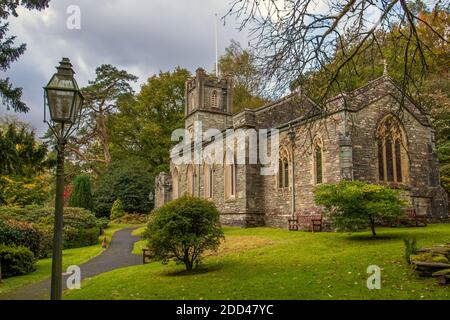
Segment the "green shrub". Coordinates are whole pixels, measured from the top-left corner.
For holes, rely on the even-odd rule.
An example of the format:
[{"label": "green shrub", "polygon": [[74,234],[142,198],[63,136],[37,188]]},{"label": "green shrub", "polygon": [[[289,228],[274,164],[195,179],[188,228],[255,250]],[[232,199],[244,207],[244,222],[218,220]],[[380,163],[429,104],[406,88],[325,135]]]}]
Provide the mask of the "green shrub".
[{"label": "green shrub", "polygon": [[46,216],[50,214],[49,212],[44,210],[44,207],[40,206],[12,207],[14,206],[0,206],[0,219],[5,220],[12,219],[21,221],[32,222],[37,222],[41,218]]},{"label": "green shrub", "polygon": [[127,214],[113,221],[116,223],[121,224],[142,224],[147,223],[148,219],[148,215],[142,214]]},{"label": "green shrub", "polygon": [[35,265],[35,258],[31,250],[25,247],[10,247],[0,244],[0,254],[1,272],[3,278],[22,275],[27,274],[36,270]]},{"label": "green shrub", "polygon": [[149,248],[152,252],[156,260],[167,263],[169,259],[173,258],[176,262],[185,264],[186,270],[190,271],[197,266],[200,261],[202,253],[206,250],[216,250],[224,236],[220,226],[219,213],[214,204],[207,200],[193,197],[184,196],[168,203],[153,212],[144,235],[147,240]]},{"label": "green shrub", "polygon": [[102,232],[103,234],[103,230],[104,230],[108,227],[109,223],[109,219],[105,217],[100,217],[102,218],[97,218],[97,226],[99,229],[101,234]]},{"label": "green shrub", "polygon": [[110,218],[111,220],[115,220],[124,216],[125,216],[126,212],[124,211],[121,199],[119,198],[120,199],[116,199],[111,209]]},{"label": "green shrub", "polygon": [[[72,248],[77,247],[78,244],[83,244],[80,246],[89,246],[97,243],[98,237],[100,234],[100,230],[97,219],[93,213],[88,210],[81,208],[72,208],[64,208],[64,242],[65,248]],[[27,222],[34,222],[41,232],[47,235],[44,238],[42,243],[47,243],[46,248],[51,247],[51,239],[53,234],[54,214],[54,208],[37,207],[33,206],[32,207],[20,208],[0,207],[0,220],[12,219]],[[84,240],[82,239],[84,232],[83,230],[88,230],[89,237]],[[95,229],[97,233],[97,237],[94,241],[90,235]]]},{"label": "green shrub", "polygon": [[325,207],[327,214],[335,228],[348,231],[355,231],[370,226],[373,236],[376,236],[375,225],[376,221],[383,221],[392,223],[404,214],[402,208],[404,202],[400,199],[400,195],[398,191],[381,185],[368,184],[358,181],[343,181],[336,184],[323,184],[316,187],[314,191],[315,200],[316,204]]},{"label": "green shrub", "polygon": [[[64,209],[64,225],[70,226],[78,229],[85,228],[89,228],[97,226],[97,220],[94,214],[88,210],[81,208],[74,208],[68,207]],[[33,216],[40,217],[36,220],[38,224],[53,225],[54,219],[54,208],[40,208],[33,211],[31,213]]]},{"label": "green shrub", "polygon": [[49,198],[50,192],[50,176],[45,174],[32,177],[8,176],[0,176],[0,203],[12,206],[42,205]]},{"label": "green shrub", "polygon": [[[83,208],[64,208],[64,219],[63,238],[64,248],[73,248],[93,245],[98,243],[98,238],[100,234],[100,230],[97,219],[93,213]],[[48,226],[53,231],[54,216],[52,215],[40,219],[39,222]]]},{"label": "green shrub", "polygon": [[149,199],[152,183],[152,179],[149,173],[143,170],[141,166],[133,165],[122,163],[115,163],[110,165],[105,173],[101,177],[96,186],[94,193],[94,210],[97,216],[109,217],[114,201],[119,198],[121,199],[125,212],[134,213],[148,213],[151,209],[151,204]]},{"label": "green shrub", "polygon": [[92,210],[93,208],[93,202],[91,190],[91,185],[89,176],[85,175],[80,175],[74,180],[72,189],[69,200],[69,206],[72,207],[85,208],[83,209]]},{"label": "green shrub", "polygon": [[63,248],[76,248],[88,246],[93,245],[98,243],[98,239],[100,234],[98,226],[92,228],[84,229],[77,229],[70,226],[65,226],[63,229]]},{"label": "green shrub", "polygon": [[46,258],[51,251],[51,235],[34,224],[15,220],[5,220],[7,221],[0,220],[0,244],[8,246],[21,246],[29,248],[37,258]]}]

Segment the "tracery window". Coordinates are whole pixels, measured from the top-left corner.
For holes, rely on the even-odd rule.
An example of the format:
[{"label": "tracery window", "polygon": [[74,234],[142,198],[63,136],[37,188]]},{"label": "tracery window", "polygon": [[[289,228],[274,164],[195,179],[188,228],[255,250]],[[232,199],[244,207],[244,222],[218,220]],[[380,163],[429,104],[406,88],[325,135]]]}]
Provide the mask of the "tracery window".
[{"label": "tracery window", "polygon": [[379,181],[384,182],[405,183],[408,176],[408,157],[406,145],[406,137],[402,128],[398,120],[394,116],[389,115],[379,125],[377,132],[378,173],[378,177]]},{"label": "tracery window", "polygon": [[232,151],[227,151],[225,158],[224,172],[225,178],[225,198],[227,199],[235,197],[236,191],[236,165],[234,160],[234,156]]},{"label": "tracery window", "polygon": [[278,187],[281,188],[288,188],[289,186],[289,155],[286,149],[287,148],[281,147],[279,153],[279,159],[278,180]]},{"label": "tracery window", "polygon": [[191,196],[195,195],[194,194],[195,186],[195,174],[194,167],[191,165],[189,165],[187,169],[187,194]]},{"label": "tracery window", "polygon": [[322,142],[320,138],[316,138],[313,143],[313,151],[314,173],[314,180],[315,184],[319,184],[323,183],[323,147]]},{"label": "tracery window", "polygon": [[218,100],[218,95],[217,90],[213,90],[211,96],[211,103],[212,107],[217,108],[219,107]]},{"label": "tracery window", "polygon": [[205,197],[211,199],[213,198],[213,170],[212,165],[208,164],[207,163],[204,167],[204,175]]}]

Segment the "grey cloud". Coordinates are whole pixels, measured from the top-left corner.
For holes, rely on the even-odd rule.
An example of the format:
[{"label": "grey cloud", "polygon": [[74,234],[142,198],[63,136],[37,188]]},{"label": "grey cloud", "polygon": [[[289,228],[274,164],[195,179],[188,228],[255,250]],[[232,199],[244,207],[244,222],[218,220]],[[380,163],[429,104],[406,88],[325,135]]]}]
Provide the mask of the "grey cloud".
[{"label": "grey cloud", "polygon": [[[70,57],[77,73],[76,77],[80,85],[84,86],[94,76],[95,68],[103,63],[109,63],[125,69],[140,77],[136,90],[151,75],[162,70],[171,70],[177,66],[185,67],[193,71],[200,66],[211,71],[214,64],[214,13],[225,14],[229,8],[229,0],[88,0],[52,0],[50,4],[50,8],[43,12],[33,12],[21,11],[19,18],[11,20],[11,33],[18,36],[18,42],[27,42],[28,50],[12,67],[6,74],[16,85],[24,87],[24,99],[30,107],[30,113],[18,116],[25,121],[31,122],[40,135],[47,129],[42,122],[42,88],[54,72],[54,67],[62,56]],[[238,32],[232,20],[228,20],[225,27],[219,22],[219,49],[222,53],[231,39],[236,39],[245,45],[247,41],[247,34]],[[81,9],[81,30],[70,30],[66,28],[67,10],[68,5],[78,5]],[[5,107],[0,107],[0,115],[5,114]]]}]

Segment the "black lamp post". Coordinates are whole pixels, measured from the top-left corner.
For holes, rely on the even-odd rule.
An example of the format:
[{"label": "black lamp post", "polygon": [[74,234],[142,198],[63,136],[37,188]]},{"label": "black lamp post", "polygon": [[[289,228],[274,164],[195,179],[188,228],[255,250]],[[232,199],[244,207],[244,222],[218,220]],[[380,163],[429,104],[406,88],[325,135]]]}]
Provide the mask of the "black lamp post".
[{"label": "black lamp post", "polygon": [[[84,99],[74,78],[75,73],[68,58],[63,58],[55,73],[46,87],[44,87],[45,94],[44,105],[44,120],[49,126],[57,141],[57,158],[56,181],[55,212],[52,265],[51,290],[51,300],[61,300],[62,294],[62,252],[63,230],[63,211],[64,201],[63,197],[64,189],[64,157],[65,147],[68,138],[78,127],[82,106]],[[50,114],[50,121],[47,121],[46,107],[48,106]]]}]

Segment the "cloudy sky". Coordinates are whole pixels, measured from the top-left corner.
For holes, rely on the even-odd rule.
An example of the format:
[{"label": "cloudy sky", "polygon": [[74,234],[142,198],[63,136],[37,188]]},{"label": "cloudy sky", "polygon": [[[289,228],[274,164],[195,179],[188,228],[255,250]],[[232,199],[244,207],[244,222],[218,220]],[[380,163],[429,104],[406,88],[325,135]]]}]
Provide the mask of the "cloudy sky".
[{"label": "cloudy sky", "polygon": [[[18,114],[19,118],[32,124],[39,136],[46,131],[46,126],[43,122],[43,88],[51,77],[61,57],[69,57],[73,63],[79,85],[84,87],[89,80],[94,78],[96,67],[102,64],[112,64],[138,76],[139,80],[135,87],[137,91],[149,76],[160,71],[173,70],[177,65],[193,71],[200,66],[208,70],[213,70],[215,57],[215,13],[222,17],[229,9],[230,0],[63,0],[52,0],[48,9],[43,12],[20,10],[18,18],[10,17],[10,33],[17,36],[17,43],[27,43],[27,52],[5,72],[0,77],[10,77],[14,85],[23,87],[23,97],[31,111],[26,114]],[[219,55],[233,38],[245,46],[248,41],[248,33],[237,31],[237,23],[231,19],[227,19],[225,26],[219,22]],[[71,5],[77,5],[81,11],[81,30],[71,30],[67,28],[67,21],[71,16],[66,12]],[[7,112],[5,106],[0,106],[0,116],[15,112]]]}]

